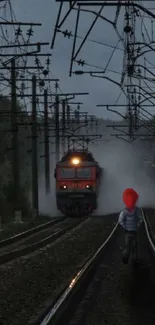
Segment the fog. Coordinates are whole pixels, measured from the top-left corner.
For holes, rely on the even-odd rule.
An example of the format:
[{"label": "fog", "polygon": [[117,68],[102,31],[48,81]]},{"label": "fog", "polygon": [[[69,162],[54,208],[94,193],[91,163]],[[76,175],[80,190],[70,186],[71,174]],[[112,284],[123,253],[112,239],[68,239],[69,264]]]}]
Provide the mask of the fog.
[{"label": "fog", "polygon": [[131,187],[135,189],[139,193],[139,198],[138,205],[142,207],[155,206],[155,171],[151,164],[146,164],[144,160],[144,156],[148,155],[148,151],[138,143],[130,144],[121,140],[117,139],[113,141],[112,140],[108,143],[97,144],[91,148],[95,158],[100,164],[103,169],[102,173],[102,180],[100,189],[99,202],[98,209],[94,212],[98,215],[106,214],[115,212],[119,212],[124,206],[122,199],[122,193],[126,188]]},{"label": "fog", "polygon": [[[146,206],[155,207],[155,168],[152,167],[152,164],[146,164],[144,160],[144,156],[153,160],[151,150],[147,145],[145,149],[144,143],[137,142],[130,144],[122,140],[117,139],[113,140],[115,138],[110,137],[108,142],[100,141],[95,142],[95,144],[90,146],[89,149],[93,154],[95,158],[103,169],[102,179],[100,187],[100,192],[98,202],[98,208],[93,214],[102,215],[110,213],[119,212],[124,207],[122,199],[122,194],[125,188],[132,187],[139,193],[139,200],[138,205],[142,207],[148,207]],[[61,213],[56,209],[55,190],[55,180],[53,176],[54,175],[55,161],[54,155],[51,155],[50,159],[51,163],[51,189],[48,197],[45,192],[44,159],[42,162],[39,173],[39,209],[40,213],[51,216],[61,216]]]},{"label": "fog", "polygon": [[47,196],[46,194],[45,187],[45,178],[44,169],[44,165],[43,163],[40,169],[39,180],[39,213],[45,215],[47,215],[53,217],[62,216],[61,212],[57,210],[56,204],[55,189],[55,184],[54,171],[55,167],[54,164],[55,162],[54,155],[51,154],[50,160],[51,164],[50,173],[50,192]]}]

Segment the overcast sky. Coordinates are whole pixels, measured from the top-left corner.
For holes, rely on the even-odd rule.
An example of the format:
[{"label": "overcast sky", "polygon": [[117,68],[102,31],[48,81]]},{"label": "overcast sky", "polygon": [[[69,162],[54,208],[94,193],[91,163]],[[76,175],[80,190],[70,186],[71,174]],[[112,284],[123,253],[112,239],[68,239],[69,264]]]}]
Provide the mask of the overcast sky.
[{"label": "overcast sky", "polygon": [[[112,113],[108,113],[105,108],[100,108],[96,107],[96,104],[115,104],[121,92],[118,86],[104,79],[98,78],[93,78],[89,75],[69,77],[70,58],[73,42],[73,38],[69,39],[65,38],[61,33],[57,33],[57,35],[52,57],[51,70],[52,76],[60,78],[60,87],[63,92],[89,92],[90,96],[76,97],[75,101],[81,101],[84,103],[82,109],[83,110],[101,117],[118,119],[117,115]],[[112,25],[106,22],[102,19],[98,19],[98,20],[89,37],[89,40],[101,42],[103,44],[98,44],[90,41],[86,43],[80,52],[77,59],[83,59],[88,64],[96,66],[97,68],[85,66],[83,67],[74,66],[73,70],[79,69],[100,71],[105,68],[113,51],[113,47],[117,46],[118,48],[115,52],[107,68],[106,75],[116,81],[120,81],[123,65],[123,45],[121,41],[118,43],[119,39]],[[42,27],[35,28],[33,40],[43,42],[51,42],[59,6],[59,4],[54,0],[14,0],[12,3],[14,11],[16,15],[17,21],[34,22],[42,22]],[[81,18],[79,24],[78,35],[83,37],[87,31],[91,23],[95,17],[95,15],[86,12],[81,14]],[[138,22],[136,28],[139,41],[143,31],[147,39],[147,31],[151,36],[151,23],[149,19],[144,18],[145,27]],[[64,30],[68,29],[70,31],[74,34],[75,28],[76,11],[73,11],[64,24],[61,29]],[[116,9],[112,8],[107,8],[103,10],[102,15],[108,19],[113,20],[115,15]],[[124,9],[122,9],[118,20],[118,29],[120,34],[123,35],[123,31]],[[118,104],[124,104],[126,101],[123,93],[118,100]],[[142,1],[147,3],[147,7],[153,7],[153,1]],[[99,7],[92,8],[96,13],[99,9]],[[48,52],[50,48],[46,47],[46,52]],[[65,6],[64,12],[65,12],[67,4]],[[77,43],[81,42],[80,38]],[[149,59],[151,60],[151,55]]]}]

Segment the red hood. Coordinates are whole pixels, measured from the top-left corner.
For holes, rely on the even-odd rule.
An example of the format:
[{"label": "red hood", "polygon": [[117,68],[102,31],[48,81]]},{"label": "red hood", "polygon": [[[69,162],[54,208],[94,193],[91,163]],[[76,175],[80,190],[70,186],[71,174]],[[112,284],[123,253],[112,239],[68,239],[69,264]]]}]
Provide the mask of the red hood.
[{"label": "red hood", "polygon": [[123,200],[125,204],[126,208],[127,208],[132,211],[133,210],[134,210],[136,204],[138,199],[138,193],[134,190],[131,188],[126,189],[123,193]]}]

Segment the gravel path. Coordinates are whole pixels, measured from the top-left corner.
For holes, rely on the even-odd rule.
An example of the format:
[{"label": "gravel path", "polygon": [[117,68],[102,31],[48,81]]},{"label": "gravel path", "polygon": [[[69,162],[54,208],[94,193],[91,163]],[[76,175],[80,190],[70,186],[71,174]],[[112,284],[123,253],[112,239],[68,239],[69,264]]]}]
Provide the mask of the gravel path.
[{"label": "gravel path", "polygon": [[115,241],[115,245],[111,245],[104,256],[102,261],[89,287],[88,287],[84,298],[77,309],[72,320],[68,325],[132,325],[153,325],[155,322],[155,265],[155,259],[152,255],[149,248],[147,238],[145,234],[144,225],[142,225],[139,232],[139,247],[140,255],[143,267],[140,268],[139,271],[134,271],[131,265],[124,265],[121,261],[120,251],[123,241],[123,234],[122,229],[119,228],[117,237]]},{"label": "gravel path", "polygon": [[26,257],[20,258],[0,268],[0,290],[1,294],[0,309],[0,325],[27,325],[31,316],[36,314],[44,308],[55,299],[57,295],[72,278],[77,272],[84,262],[99,246],[107,237],[114,225],[116,220],[116,216],[106,216],[102,218],[93,218],[86,221],[85,224],[79,226],[78,229],[70,231],[70,234],[66,234],[60,239],[53,243],[49,246],[34,253]]}]

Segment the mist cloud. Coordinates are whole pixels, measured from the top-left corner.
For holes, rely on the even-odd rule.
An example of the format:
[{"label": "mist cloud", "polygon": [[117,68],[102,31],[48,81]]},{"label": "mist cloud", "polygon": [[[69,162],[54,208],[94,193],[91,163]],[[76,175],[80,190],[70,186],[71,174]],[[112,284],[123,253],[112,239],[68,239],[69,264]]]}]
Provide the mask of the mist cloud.
[{"label": "mist cloud", "polygon": [[150,165],[146,166],[144,162],[144,155],[146,155],[145,149],[140,148],[140,144],[136,143],[132,144],[127,143],[117,139],[108,143],[99,144],[91,148],[94,156],[99,163],[103,170],[103,176],[100,190],[99,201],[99,205],[97,209],[94,214],[98,214],[100,215],[109,213],[118,212],[124,207],[122,199],[122,193],[126,188],[131,187],[135,189],[139,194],[139,200],[138,204],[140,207],[155,206],[155,199],[154,170]]}]

